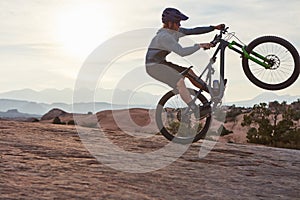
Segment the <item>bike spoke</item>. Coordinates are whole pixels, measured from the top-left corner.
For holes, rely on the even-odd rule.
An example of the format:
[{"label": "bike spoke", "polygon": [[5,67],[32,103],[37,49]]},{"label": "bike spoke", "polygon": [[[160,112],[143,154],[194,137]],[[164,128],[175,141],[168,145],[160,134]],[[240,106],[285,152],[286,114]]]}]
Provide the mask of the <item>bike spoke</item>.
[{"label": "bike spoke", "polygon": [[263,82],[271,84],[280,84],[280,83],[285,81],[290,77],[293,72],[294,65],[292,56],[288,50],[280,45],[271,43],[263,43],[256,48],[252,49],[254,51],[261,55],[263,55],[272,59],[274,59],[275,63],[271,68],[272,69],[266,69],[260,65],[254,62],[250,61],[248,62],[251,62],[250,69],[253,74],[257,79],[262,81]]},{"label": "bike spoke", "polygon": [[[174,137],[183,141],[187,141],[194,140],[197,135],[200,135],[206,133],[208,126],[209,121],[210,123],[210,115],[205,116],[200,120],[196,119],[192,111],[187,109],[188,107],[181,98],[179,94],[175,94],[167,98],[161,105],[162,107],[158,109],[159,116],[157,116],[157,119],[160,125],[159,125],[162,132],[168,139],[172,139]],[[206,98],[202,95],[200,95],[202,100],[198,99],[199,97],[196,100],[196,105],[203,105],[202,101],[207,102]],[[190,89],[192,99],[195,98],[195,93],[192,93]],[[201,138],[198,137],[197,141]],[[205,128],[205,130],[202,129]]]}]

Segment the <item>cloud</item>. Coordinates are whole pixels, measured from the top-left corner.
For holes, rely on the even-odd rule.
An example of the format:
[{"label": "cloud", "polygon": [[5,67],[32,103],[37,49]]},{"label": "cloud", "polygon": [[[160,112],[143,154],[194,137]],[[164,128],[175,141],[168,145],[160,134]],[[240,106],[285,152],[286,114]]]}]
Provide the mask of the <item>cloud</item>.
[{"label": "cloud", "polygon": [[49,54],[50,51],[53,51],[53,49],[59,48],[62,46],[51,43],[30,43],[26,44],[8,44],[0,45],[0,53],[3,54],[12,54],[16,55],[20,54],[24,55],[24,54],[36,56],[37,55],[45,54]]}]

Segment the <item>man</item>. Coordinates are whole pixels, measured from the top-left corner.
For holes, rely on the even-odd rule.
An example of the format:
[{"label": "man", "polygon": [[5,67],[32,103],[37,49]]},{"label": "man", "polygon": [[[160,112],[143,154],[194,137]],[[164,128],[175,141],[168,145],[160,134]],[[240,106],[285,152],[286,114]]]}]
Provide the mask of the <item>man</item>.
[{"label": "man", "polygon": [[[191,29],[181,28],[180,21],[189,19],[188,17],[175,8],[167,8],[163,11],[162,16],[163,28],[159,29],[156,35],[152,40],[149,46],[146,56],[146,70],[149,75],[155,79],[167,84],[171,87],[178,89],[180,95],[183,100],[195,113],[199,113],[197,105],[193,102],[189,92],[184,82],[184,77],[180,73],[188,68],[174,64],[170,62],[166,61],[166,57],[169,53],[173,52],[183,57],[192,54],[200,49],[208,49],[214,45],[210,43],[203,43],[188,47],[182,47],[178,42],[180,37],[188,35],[198,34],[202,34],[210,32],[216,29],[221,30],[226,25],[222,24],[216,26],[202,27],[198,27]],[[196,74],[190,69],[185,76],[197,87],[209,93],[205,83],[201,80],[197,79]]]}]

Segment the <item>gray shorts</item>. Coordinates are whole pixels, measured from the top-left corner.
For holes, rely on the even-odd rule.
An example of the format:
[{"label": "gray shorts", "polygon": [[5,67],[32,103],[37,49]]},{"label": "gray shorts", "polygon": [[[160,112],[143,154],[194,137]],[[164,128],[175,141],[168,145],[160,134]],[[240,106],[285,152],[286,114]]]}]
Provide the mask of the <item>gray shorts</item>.
[{"label": "gray shorts", "polygon": [[155,79],[167,84],[168,85],[173,88],[176,88],[177,86],[178,81],[183,77],[180,73],[186,69],[188,68],[184,67],[171,63],[172,62],[163,61],[163,62],[155,64],[146,64],[146,70],[149,75]]}]

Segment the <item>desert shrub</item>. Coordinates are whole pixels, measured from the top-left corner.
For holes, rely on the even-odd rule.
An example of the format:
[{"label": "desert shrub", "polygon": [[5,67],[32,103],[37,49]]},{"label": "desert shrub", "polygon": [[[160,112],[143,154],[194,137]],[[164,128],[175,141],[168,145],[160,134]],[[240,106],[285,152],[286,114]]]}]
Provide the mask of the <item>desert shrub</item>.
[{"label": "desert shrub", "polygon": [[55,124],[62,124],[62,123],[59,117],[56,117],[54,118],[52,123]]},{"label": "desert shrub", "polygon": [[227,129],[222,125],[218,128],[219,129],[214,131],[212,130],[208,131],[207,135],[212,136],[223,136],[233,133],[233,131]]},{"label": "desert shrub", "polygon": [[219,129],[221,132],[220,136],[223,136],[233,133],[233,131],[226,129],[222,124],[221,127]]},{"label": "desert shrub", "polygon": [[242,114],[242,108],[239,107],[235,108],[237,107],[232,107],[230,111],[226,113],[226,122],[235,121],[235,120],[238,115]]},{"label": "desert shrub", "polygon": [[285,133],[281,138],[281,140],[277,140],[273,142],[273,146],[279,147],[282,148],[289,148],[296,149],[300,150],[300,129],[295,129],[285,132]]},{"label": "desert shrub", "polygon": [[247,133],[247,141],[251,143],[258,143],[259,137],[259,135],[256,128],[253,127],[249,129]]},{"label": "desert shrub", "polygon": [[226,115],[227,115],[226,111],[221,109],[216,109],[216,111],[214,111],[214,115],[216,120],[222,122],[226,119]]},{"label": "desert shrub", "polygon": [[69,125],[75,125],[76,124],[74,120],[70,120],[66,123]]},{"label": "desert shrub", "polygon": [[168,129],[170,132],[176,134],[178,131],[180,126],[180,122],[176,122],[174,121],[170,123]]},{"label": "desert shrub", "polygon": [[39,119],[35,118],[34,119],[33,117],[32,122],[39,122]]},{"label": "desert shrub", "polygon": [[[284,102],[281,104],[277,103],[273,103],[271,109],[268,109],[265,104],[254,105],[253,112],[248,115],[245,115],[243,121],[242,126],[249,126],[250,128],[247,133],[248,142],[272,146],[277,147],[300,149],[300,129],[294,124],[293,120],[298,120],[297,113],[296,111],[292,109]],[[279,122],[277,117],[280,113],[282,115],[282,119]]]},{"label": "desert shrub", "polygon": [[26,119],[26,122],[37,122],[41,121],[37,118],[30,118]]}]

